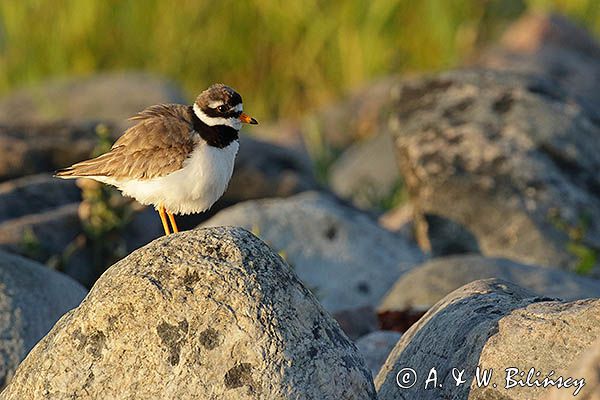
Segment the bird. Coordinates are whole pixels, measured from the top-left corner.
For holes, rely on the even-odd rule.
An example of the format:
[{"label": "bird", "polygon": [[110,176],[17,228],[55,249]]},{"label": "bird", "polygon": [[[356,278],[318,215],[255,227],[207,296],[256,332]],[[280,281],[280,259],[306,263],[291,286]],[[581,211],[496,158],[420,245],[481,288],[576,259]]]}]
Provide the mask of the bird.
[{"label": "bird", "polygon": [[192,105],[172,104],[162,104],[150,106],[128,119],[134,122],[115,142],[108,152],[57,171],[54,177],[66,179],[89,178],[118,188],[125,196],[133,198],[142,204],[154,206],[160,217],[165,234],[170,235],[169,222],[174,233],[179,232],[174,215],[183,215],[203,212],[209,209],[224,193],[232,176],[235,158],[239,148],[239,131],[243,123],[258,124],[256,120],[243,112],[242,97],[235,89],[217,82],[199,94]]}]

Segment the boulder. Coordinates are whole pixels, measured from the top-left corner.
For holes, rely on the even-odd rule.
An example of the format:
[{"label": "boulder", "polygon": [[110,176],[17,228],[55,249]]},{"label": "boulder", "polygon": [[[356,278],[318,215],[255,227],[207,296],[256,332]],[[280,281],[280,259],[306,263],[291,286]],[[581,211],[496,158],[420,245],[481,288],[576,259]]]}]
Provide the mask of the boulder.
[{"label": "boulder", "polygon": [[286,263],[265,244],[241,228],[214,228],[191,231],[164,237],[133,253],[106,271],[80,306],[63,317],[21,364],[12,381],[0,395],[0,399],[46,398],[59,399],[107,398],[248,399],[279,399],[302,398],[329,399],[376,399],[370,374],[356,348],[298,279]]},{"label": "boulder", "polygon": [[74,181],[62,180],[54,178],[47,174],[38,174],[8,181],[0,184],[0,223],[7,220],[20,217],[31,214],[35,214],[53,209],[68,204],[75,203],[81,201],[81,194]]},{"label": "boulder", "polygon": [[[600,400],[600,340],[596,340],[589,348],[585,350],[578,360],[569,370],[566,376],[576,379],[585,379],[585,385],[575,397],[579,400]],[[562,389],[552,388],[550,392],[549,400],[564,400],[573,399],[573,391]]]},{"label": "boulder", "polygon": [[55,122],[43,124],[0,125],[0,181],[6,180],[32,174],[53,172],[58,169],[82,160],[89,157],[99,140],[98,131],[104,129],[102,125],[92,122],[73,123],[69,122]]},{"label": "boulder", "polygon": [[422,255],[418,248],[402,238],[379,227],[376,222],[367,215],[342,204],[328,195],[316,192],[308,192],[288,198],[245,202],[224,210],[206,222],[204,226],[234,225],[244,227],[254,232],[285,258],[305,284],[315,295],[329,312],[334,313],[366,307],[375,307],[396,279],[422,260]]},{"label": "boulder", "polygon": [[0,223],[0,249],[21,255],[44,263],[53,255],[62,254],[81,232],[81,226],[78,214],[79,203],[72,203],[51,210],[16,218]]},{"label": "boulder", "polygon": [[386,360],[390,352],[394,347],[402,335],[399,332],[378,330],[361,337],[355,342],[357,347],[365,359],[367,365],[370,369],[373,376],[376,376],[381,367]]},{"label": "boulder", "polygon": [[21,257],[0,251],[0,388],[3,388],[13,375],[17,367],[33,347],[51,328],[58,319],[67,311],[77,306],[86,295],[86,290],[76,282],[64,275]]},{"label": "boulder", "polygon": [[506,259],[489,258],[479,255],[461,255],[436,258],[419,265],[399,278],[392,288],[386,295],[378,308],[380,312],[405,312],[409,310],[422,311],[427,310],[449,293],[462,286],[478,279],[497,278],[508,281],[530,290],[540,296],[557,297],[566,300],[582,299],[592,297],[600,297],[600,281],[557,269],[520,264]]},{"label": "boulder", "polygon": [[[401,173],[407,186],[411,203],[417,215],[433,214],[458,223],[474,234],[482,253],[488,256],[509,258],[522,263],[557,267],[589,272],[596,263],[600,242],[600,176],[596,173],[600,167],[600,123],[554,82],[545,78],[507,72],[474,69],[453,71],[406,81],[400,87],[400,94],[391,123]],[[417,229],[427,233],[426,220],[421,217],[414,220],[423,226]]]},{"label": "boulder", "polygon": [[391,207],[397,199],[402,188],[402,184],[395,157],[393,142],[389,134],[383,133],[358,142],[350,147],[334,162],[329,171],[329,180],[333,191],[341,197],[350,200],[357,206],[363,208],[385,209]]},{"label": "boulder", "polygon": [[[405,333],[390,354],[375,380],[380,400],[420,398],[424,400],[444,398],[503,399],[544,398],[549,392],[549,388],[521,386],[505,388],[507,374],[511,373],[507,368],[518,368],[526,376],[532,367],[536,368],[533,374],[541,380],[553,371],[556,377],[567,374],[568,369],[594,340],[600,337],[600,299],[589,299],[566,303],[548,298],[536,297],[534,293],[508,282],[496,279],[475,281],[456,290],[437,303],[414,325]],[[477,385],[476,373],[479,365],[481,375],[484,369],[494,371],[487,385]],[[425,389],[426,380],[433,377],[432,368],[436,370],[437,378]],[[464,383],[458,386],[456,379],[462,370]],[[416,374],[415,385],[403,389],[398,383],[408,387]],[[405,368],[412,368],[414,374]]]},{"label": "boulder", "polygon": [[[541,302],[532,304],[523,309],[514,310],[498,322],[498,332],[491,336],[481,351],[479,364],[502,373],[493,380],[498,386],[478,387],[474,382],[471,386],[471,398],[476,399],[504,398],[518,400],[529,397],[534,398],[547,398],[553,387],[522,387],[515,382],[516,378],[524,380],[533,367],[535,376],[540,381],[547,377],[554,379],[572,377],[580,382],[573,382],[568,386],[559,389],[562,393],[574,395],[582,383],[580,374],[570,375],[571,369],[576,367],[579,359],[600,336],[600,299],[595,298],[567,303],[552,301]],[[525,373],[519,376],[510,371],[506,371],[509,367]],[[507,382],[512,387],[505,388]],[[506,382],[512,376],[512,381]]]},{"label": "boulder", "polygon": [[488,68],[538,74],[551,78],[565,90],[575,97],[599,118],[600,95],[598,89],[600,85],[600,46],[591,33],[567,18],[556,14],[531,13],[525,15],[507,28],[498,45],[492,47],[474,60],[474,64]]},{"label": "boulder", "polygon": [[127,126],[127,118],[151,105],[163,103],[186,103],[186,97],[179,88],[159,77],[144,73],[132,72],[115,72],[82,77],[56,79],[28,88],[15,91],[0,100],[0,122],[7,124],[45,124],[61,120],[79,123],[93,120],[109,122],[122,129]]}]

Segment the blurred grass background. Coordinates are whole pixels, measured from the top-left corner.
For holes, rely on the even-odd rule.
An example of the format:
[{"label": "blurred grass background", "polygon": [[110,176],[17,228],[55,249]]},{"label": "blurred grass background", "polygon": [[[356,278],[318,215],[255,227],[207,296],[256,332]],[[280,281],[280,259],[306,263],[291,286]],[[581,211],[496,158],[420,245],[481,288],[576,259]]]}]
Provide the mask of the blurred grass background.
[{"label": "blurred grass background", "polygon": [[241,0],[211,1],[183,0],[172,2],[160,0],[134,1],[102,0],[1,0],[0,5],[0,95],[16,87],[31,85],[50,77],[80,75],[109,70],[145,70],[163,75],[181,84],[191,99],[211,82],[222,81],[235,87],[251,100],[251,112],[261,120],[273,120],[285,115],[293,117],[337,98],[345,92],[379,76],[412,71],[428,71],[451,67],[499,35],[505,26],[528,10],[559,11],[571,17],[596,33],[600,33],[600,0],[369,0],[324,1],[320,0]]}]

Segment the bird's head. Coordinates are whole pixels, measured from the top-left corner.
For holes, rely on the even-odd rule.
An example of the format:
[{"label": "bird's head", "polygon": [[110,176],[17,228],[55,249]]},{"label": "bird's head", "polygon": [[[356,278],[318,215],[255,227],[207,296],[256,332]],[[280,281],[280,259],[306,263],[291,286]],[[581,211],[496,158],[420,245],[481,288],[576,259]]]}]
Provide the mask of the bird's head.
[{"label": "bird's head", "polygon": [[207,125],[212,126],[224,125],[239,130],[243,123],[258,124],[255,119],[243,113],[243,108],[242,97],[232,88],[223,84],[214,84],[200,94],[197,98],[193,106],[194,112],[199,119]]}]

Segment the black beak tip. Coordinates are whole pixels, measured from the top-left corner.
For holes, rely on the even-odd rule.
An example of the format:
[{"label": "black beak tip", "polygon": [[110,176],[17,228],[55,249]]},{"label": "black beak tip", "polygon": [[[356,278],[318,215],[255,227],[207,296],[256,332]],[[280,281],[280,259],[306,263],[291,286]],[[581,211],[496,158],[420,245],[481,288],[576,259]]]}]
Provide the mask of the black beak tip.
[{"label": "black beak tip", "polygon": [[250,124],[257,125],[258,123],[258,121],[256,119],[252,118],[251,117]]}]

